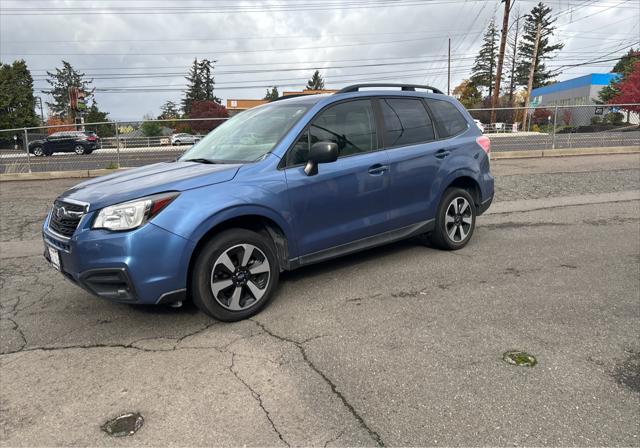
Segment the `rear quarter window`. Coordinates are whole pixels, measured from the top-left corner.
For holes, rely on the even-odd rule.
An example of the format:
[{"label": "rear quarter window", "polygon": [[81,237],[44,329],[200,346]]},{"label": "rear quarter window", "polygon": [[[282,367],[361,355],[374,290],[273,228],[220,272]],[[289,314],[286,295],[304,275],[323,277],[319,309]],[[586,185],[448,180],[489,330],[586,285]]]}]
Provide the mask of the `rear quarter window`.
[{"label": "rear quarter window", "polygon": [[446,101],[429,99],[427,101],[436,122],[438,128],[439,136],[445,138],[451,137],[459,134],[468,129],[468,124],[465,118],[455,106]]}]

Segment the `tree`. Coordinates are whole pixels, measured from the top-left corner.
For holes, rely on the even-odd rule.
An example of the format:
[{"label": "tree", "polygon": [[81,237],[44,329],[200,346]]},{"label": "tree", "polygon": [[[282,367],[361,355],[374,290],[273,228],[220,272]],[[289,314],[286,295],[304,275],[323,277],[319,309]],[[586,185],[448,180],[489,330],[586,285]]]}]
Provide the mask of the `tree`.
[{"label": "tree", "polygon": [[279,98],[279,93],[278,89],[275,85],[272,89],[267,89],[264,99],[269,101],[273,101]]},{"label": "tree", "polygon": [[308,82],[306,88],[306,90],[323,90],[325,87],[324,81],[318,70],[316,70],[309,81]]},{"label": "tree", "polygon": [[[621,104],[640,103],[640,58],[634,64],[630,72],[623,77],[617,84],[617,93],[609,102],[609,104]],[[637,105],[633,106],[623,106],[623,109],[629,111],[640,112],[640,106]]]},{"label": "tree", "polygon": [[177,104],[175,102],[168,100],[160,107],[161,113],[158,117],[158,119],[163,119],[165,120],[170,119],[174,119],[179,118],[179,113]]},{"label": "tree", "polygon": [[488,89],[488,96],[491,98],[495,79],[496,65],[496,61],[498,54],[498,33],[495,25],[495,21],[492,19],[487,30],[484,35],[483,44],[475,60],[470,79],[475,86]]},{"label": "tree", "polygon": [[[140,128],[142,132],[145,137],[154,137],[162,135],[162,126],[156,121],[144,121]],[[144,118],[146,120],[154,120],[150,115],[145,115]]]},{"label": "tree", "polygon": [[214,88],[215,82],[213,74],[214,66],[215,61],[211,61],[207,59],[204,59],[199,62],[198,69],[201,83],[204,95],[201,99],[206,100],[211,100],[219,103],[222,101],[214,95]]},{"label": "tree", "polygon": [[611,73],[615,73],[620,74],[620,78],[614,79],[610,81],[609,85],[604,87],[599,93],[599,98],[601,102],[605,103],[609,102],[620,94],[620,83],[624,82],[627,77],[633,72],[634,66],[640,59],[640,51],[632,48],[628,53],[620,58],[611,71]]},{"label": "tree", "polygon": [[202,101],[209,100],[220,104],[220,99],[214,95],[214,87],[215,83],[213,74],[214,64],[215,61],[204,59],[199,62],[196,57],[186,78],[188,85],[182,103],[183,111],[185,115],[190,115],[192,103],[196,101]]},{"label": "tree", "polygon": [[[211,100],[193,101],[191,112],[188,118],[228,118],[228,113],[226,108],[217,102]],[[193,121],[189,121],[189,126],[195,131],[201,133],[207,133],[216,127],[222,124],[223,120],[195,120]]]},{"label": "tree", "polygon": [[471,81],[465,78],[459,85],[455,87],[452,93],[463,105],[466,109],[472,108],[482,101],[482,96],[476,85]]},{"label": "tree", "polygon": [[[88,109],[84,119],[85,123],[100,123],[109,121],[108,113],[99,110],[96,99],[93,99],[91,107]],[[113,137],[115,134],[115,128],[113,124],[101,124],[97,125],[89,125],[85,126],[85,130],[94,131],[99,137]]]},{"label": "tree", "polygon": [[[517,85],[526,86],[528,82],[529,74],[532,62],[534,66],[533,88],[544,86],[553,82],[555,74],[546,68],[544,61],[556,56],[553,53],[560,50],[564,47],[564,43],[550,43],[556,28],[553,25],[556,20],[551,18],[552,9],[540,1],[525,17],[523,31],[523,35],[518,47],[518,59],[516,67],[516,75]],[[536,60],[532,61],[535,44],[538,23],[541,24],[540,38]]]},{"label": "tree", "polygon": [[75,119],[76,115],[76,111],[72,110],[70,104],[69,89],[73,87],[77,88],[86,94],[85,101],[89,100],[93,95],[94,89],[90,87],[93,80],[89,80],[85,79],[85,74],[77,71],[67,61],[62,61],[63,65],[62,69],[56,68],[55,73],[47,72],[48,77],[47,81],[52,88],[43,92],[53,97],[53,102],[45,102],[53,114],[63,118],[69,117]]},{"label": "tree", "polygon": [[35,112],[35,100],[33,90],[33,79],[24,60],[17,60],[10,64],[0,64],[0,129],[36,126],[38,125],[38,119]]},{"label": "tree", "polygon": [[204,99],[204,91],[200,74],[200,69],[197,58],[195,58],[193,63],[186,79],[188,83],[187,89],[185,93],[185,96],[182,101],[182,107],[185,115],[190,115],[192,101],[198,101]]}]

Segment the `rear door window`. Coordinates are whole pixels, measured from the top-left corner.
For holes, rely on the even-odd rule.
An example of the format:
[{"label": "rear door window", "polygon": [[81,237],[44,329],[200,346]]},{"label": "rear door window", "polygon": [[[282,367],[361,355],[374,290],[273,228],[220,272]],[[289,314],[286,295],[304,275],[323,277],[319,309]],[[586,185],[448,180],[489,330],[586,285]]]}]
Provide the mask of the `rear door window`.
[{"label": "rear door window", "polygon": [[385,147],[389,148],[414,144],[424,143],[435,140],[435,136],[433,124],[431,119],[421,100],[417,99],[391,98],[382,98],[380,104],[385,124],[384,137]]},{"label": "rear door window", "polygon": [[455,106],[446,101],[428,99],[427,101],[438,127],[439,136],[443,138],[451,137],[459,134],[468,129],[468,124],[465,118]]}]

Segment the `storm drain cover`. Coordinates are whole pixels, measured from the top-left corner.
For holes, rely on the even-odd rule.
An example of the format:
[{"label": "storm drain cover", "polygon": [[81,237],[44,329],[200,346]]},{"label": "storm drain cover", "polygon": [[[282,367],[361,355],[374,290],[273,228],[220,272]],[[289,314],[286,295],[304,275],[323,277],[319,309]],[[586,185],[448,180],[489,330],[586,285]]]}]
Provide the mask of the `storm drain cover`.
[{"label": "storm drain cover", "polygon": [[503,358],[504,361],[510,364],[518,366],[531,367],[535,366],[537,364],[537,360],[534,356],[522,351],[509,351],[504,353]]},{"label": "storm drain cover", "polygon": [[134,435],[143,425],[144,420],[141,414],[137,413],[126,413],[106,422],[105,424],[101,426],[101,429],[111,436],[116,437],[121,437]]}]

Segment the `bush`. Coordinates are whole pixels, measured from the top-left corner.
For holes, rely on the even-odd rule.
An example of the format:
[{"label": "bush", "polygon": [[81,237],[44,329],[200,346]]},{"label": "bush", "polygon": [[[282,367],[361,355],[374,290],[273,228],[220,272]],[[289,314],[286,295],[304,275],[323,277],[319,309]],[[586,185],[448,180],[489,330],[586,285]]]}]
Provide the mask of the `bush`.
[{"label": "bush", "polygon": [[602,118],[599,116],[595,116],[591,117],[590,123],[593,125],[601,124],[602,122]]},{"label": "bush", "polygon": [[605,115],[605,116],[603,121],[607,123],[613,124],[616,125],[620,125],[622,124],[624,120],[624,116],[622,113],[618,112],[610,112]]}]

